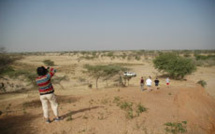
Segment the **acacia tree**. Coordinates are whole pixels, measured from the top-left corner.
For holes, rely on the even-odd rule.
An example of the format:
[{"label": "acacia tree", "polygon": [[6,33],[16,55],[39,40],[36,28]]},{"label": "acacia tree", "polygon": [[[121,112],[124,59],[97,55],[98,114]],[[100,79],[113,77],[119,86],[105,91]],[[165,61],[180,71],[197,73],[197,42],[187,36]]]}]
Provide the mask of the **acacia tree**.
[{"label": "acacia tree", "polygon": [[98,88],[98,80],[101,78],[109,79],[110,78],[117,75],[120,75],[120,73],[126,71],[124,70],[128,70],[129,69],[121,66],[113,65],[90,65],[88,64],[84,65],[84,68],[88,70],[84,72],[91,76],[95,78],[96,80],[96,88]]},{"label": "acacia tree", "polygon": [[183,76],[190,74],[196,70],[196,66],[195,65],[191,59],[186,59],[188,58],[181,57],[178,55],[174,53],[164,53],[162,54],[161,54],[153,60],[154,66],[157,69],[162,72],[165,72],[169,74],[169,76],[175,79],[181,79],[185,77]]}]

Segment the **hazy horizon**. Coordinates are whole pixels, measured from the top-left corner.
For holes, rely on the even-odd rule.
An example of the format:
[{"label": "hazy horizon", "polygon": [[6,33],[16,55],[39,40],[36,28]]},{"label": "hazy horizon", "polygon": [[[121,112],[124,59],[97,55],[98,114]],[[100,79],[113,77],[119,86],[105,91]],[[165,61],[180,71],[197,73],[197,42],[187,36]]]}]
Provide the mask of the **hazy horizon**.
[{"label": "hazy horizon", "polygon": [[157,0],[150,1],[146,0],[141,1],[137,0],[111,0],[107,1],[103,0],[95,0],[89,1],[85,0],[81,1],[67,0],[39,0],[35,1],[21,0],[0,0],[0,47],[4,47],[9,52],[39,52],[74,51],[93,51],[126,50],[208,50],[215,49],[215,0],[182,0],[178,1],[166,0],[161,1]]}]

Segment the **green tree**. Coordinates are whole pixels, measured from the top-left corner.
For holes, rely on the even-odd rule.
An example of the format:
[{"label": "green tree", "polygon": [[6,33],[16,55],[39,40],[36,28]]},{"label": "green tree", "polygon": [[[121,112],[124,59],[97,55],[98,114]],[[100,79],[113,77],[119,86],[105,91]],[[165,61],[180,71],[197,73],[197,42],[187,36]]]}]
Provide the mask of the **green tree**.
[{"label": "green tree", "polygon": [[121,66],[115,65],[90,65],[87,64],[83,67],[88,70],[84,73],[86,73],[95,78],[96,80],[96,88],[98,88],[98,81],[101,77],[102,78],[108,79],[114,76],[119,75],[120,77],[120,73],[126,71],[124,70],[129,70],[126,68]]},{"label": "green tree", "polygon": [[162,72],[164,72],[168,73],[169,76],[175,79],[181,79],[185,77],[183,76],[190,74],[196,70],[196,67],[192,60],[187,58],[181,57],[178,55],[174,53],[164,53],[162,54],[161,54],[153,60],[154,66],[157,69]]}]

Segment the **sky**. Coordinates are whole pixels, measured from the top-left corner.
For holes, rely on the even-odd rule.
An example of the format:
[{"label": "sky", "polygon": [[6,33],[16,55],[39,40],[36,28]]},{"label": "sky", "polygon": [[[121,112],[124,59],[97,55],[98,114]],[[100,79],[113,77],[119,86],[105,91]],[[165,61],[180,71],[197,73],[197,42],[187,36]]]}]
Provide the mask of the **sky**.
[{"label": "sky", "polygon": [[58,51],[75,51],[108,50],[172,50],[215,49],[215,0],[0,0],[0,47],[4,47],[9,52],[35,52]]}]

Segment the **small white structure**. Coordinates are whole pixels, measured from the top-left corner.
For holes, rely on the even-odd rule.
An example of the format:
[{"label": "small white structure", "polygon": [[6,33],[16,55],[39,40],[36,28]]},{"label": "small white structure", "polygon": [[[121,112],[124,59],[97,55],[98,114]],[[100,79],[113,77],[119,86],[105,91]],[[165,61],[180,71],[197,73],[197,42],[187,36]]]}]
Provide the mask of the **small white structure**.
[{"label": "small white structure", "polygon": [[136,73],[132,72],[124,72],[124,76],[129,77],[136,77]]}]

